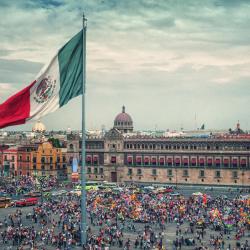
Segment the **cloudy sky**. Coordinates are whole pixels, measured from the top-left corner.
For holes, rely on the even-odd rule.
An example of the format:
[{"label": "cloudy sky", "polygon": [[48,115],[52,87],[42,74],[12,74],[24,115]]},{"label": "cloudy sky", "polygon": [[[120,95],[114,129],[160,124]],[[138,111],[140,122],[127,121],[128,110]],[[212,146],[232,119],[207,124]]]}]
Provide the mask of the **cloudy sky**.
[{"label": "cloudy sky", "polygon": [[[87,44],[87,82],[86,105],[87,129],[99,129],[103,124],[107,129],[112,126],[115,115],[120,112],[123,103],[126,107],[126,111],[133,117],[135,129],[178,129],[182,126],[186,129],[192,129],[205,123],[207,128],[216,129],[234,127],[238,119],[244,129],[250,129],[250,31],[250,1],[228,0],[81,0],[0,0],[1,25],[0,30],[0,103],[32,81],[40,69],[66,41],[81,29],[81,17],[83,9],[88,19]],[[49,115],[42,120],[49,129],[80,128],[81,117],[80,98],[76,98],[63,108]],[[31,129],[32,123],[24,126],[12,127],[11,130]]]}]

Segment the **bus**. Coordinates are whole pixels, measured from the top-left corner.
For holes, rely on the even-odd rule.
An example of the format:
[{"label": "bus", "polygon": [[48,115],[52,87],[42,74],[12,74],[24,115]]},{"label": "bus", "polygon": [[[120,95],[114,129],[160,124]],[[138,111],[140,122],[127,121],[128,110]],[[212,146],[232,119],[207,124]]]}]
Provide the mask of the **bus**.
[{"label": "bus", "polygon": [[0,197],[0,208],[6,208],[10,206],[11,204],[11,198],[7,197]]},{"label": "bus", "polygon": [[[100,183],[98,182],[92,181],[90,181],[86,183],[86,191],[91,190],[98,190],[98,188],[100,185]],[[75,186],[75,190],[81,190],[81,184],[79,184]]]}]

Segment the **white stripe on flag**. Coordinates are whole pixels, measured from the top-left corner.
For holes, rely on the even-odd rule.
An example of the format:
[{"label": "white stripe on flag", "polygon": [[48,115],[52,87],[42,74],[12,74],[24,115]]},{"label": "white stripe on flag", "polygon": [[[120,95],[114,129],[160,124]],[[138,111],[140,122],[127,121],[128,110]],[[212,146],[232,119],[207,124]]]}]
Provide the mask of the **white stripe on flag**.
[{"label": "white stripe on flag", "polygon": [[49,113],[54,111],[59,108],[59,101],[60,79],[60,74],[58,60],[58,56],[56,55],[49,64],[42,69],[36,78],[36,82],[30,91],[30,117],[26,120],[39,120],[43,116]]}]

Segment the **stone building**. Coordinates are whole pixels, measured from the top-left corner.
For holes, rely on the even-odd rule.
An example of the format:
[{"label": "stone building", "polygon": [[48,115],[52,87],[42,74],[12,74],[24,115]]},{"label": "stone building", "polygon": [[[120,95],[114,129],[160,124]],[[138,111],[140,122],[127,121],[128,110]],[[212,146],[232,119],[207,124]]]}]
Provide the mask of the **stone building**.
[{"label": "stone building", "polygon": [[[203,185],[225,185],[250,186],[250,138],[242,136],[232,136],[224,138],[219,137],[197,138],[178,138],[143,136],[133,135],[127,136],[128,133],[133,131],[133,122],[131,116],[125,113],[125,107],[123,107],[122,113],[117,115],[114,122],[114,127],[102,137],[88,137],[86,143],[86,167],[88,180],[104,180],[114,182],[163,183],[174,185],[182,184]],[[72,139],[68,138],[68,142],[71,152],[71,156],[79,156],[81,150],[80,139]]]}]

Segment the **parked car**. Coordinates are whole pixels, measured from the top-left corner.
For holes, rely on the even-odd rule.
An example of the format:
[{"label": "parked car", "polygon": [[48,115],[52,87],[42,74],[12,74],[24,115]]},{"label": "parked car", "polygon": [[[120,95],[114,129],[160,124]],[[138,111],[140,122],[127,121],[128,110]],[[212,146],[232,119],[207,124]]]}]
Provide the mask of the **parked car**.
[{"label": "parked car", "polygon": [[19,207],[29,206],[36,205],[38,202],[38,198],[25,198],[27,199],[22,199],[16,202],[16,206]]}]

